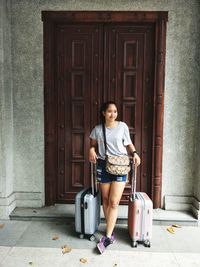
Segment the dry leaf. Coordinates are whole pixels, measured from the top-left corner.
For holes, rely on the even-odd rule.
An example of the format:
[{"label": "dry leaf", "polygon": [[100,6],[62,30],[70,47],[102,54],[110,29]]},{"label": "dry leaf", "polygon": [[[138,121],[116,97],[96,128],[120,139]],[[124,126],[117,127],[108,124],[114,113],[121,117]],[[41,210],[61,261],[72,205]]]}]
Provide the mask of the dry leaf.
[{"label": "dry leaf", "polygon": [[88,259],[83,258],[82,259],[81,257],[80,262],[84,264],[89,262],[86,260]]},{"label": "dry leaf", "polygon": [[58,240],[60,238],[57,236],[55,236],[51,239],[54,240]]},{"label": "dry leaf", "polygon": [[2,229],[5,225],[6,224],[0,224],[0,229]]},{"label": "dry leaf", "polygon": [[172,234],[175,234],[174,229],[172,227],[168,227],[167,230],[169,232]]},{"label": "dry leaf", "polygon": [[71,250],[72,250],[69,246],[66,245],[62,246],[62,252],[63,254],[71,252]]},{"label": "dry leaf", "polygon": [[176,228],[181,228],[181,226],[177,224],[173,224],[172,226]]}]

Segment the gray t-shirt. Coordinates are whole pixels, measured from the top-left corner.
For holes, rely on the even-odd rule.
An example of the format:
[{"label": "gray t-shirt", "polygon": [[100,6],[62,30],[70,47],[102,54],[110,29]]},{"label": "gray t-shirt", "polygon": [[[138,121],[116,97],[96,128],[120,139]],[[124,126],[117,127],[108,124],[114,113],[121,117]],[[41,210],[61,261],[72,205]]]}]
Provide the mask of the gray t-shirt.
[{"label": "gray t-shirt", "polygon": [[[117,126],[114,128],[107,128],[105,127],[106,132],[107,150],[107,155],[111,155],[120,156],[127,155],[126,145],[132,144],[128,127],[126,123],[119,121]],[[96,140],[98,144],[98,157],[102,159],[105,159],[105,150],[103,134],[102,124],[95,126],[90,135],[90,138]]]}]

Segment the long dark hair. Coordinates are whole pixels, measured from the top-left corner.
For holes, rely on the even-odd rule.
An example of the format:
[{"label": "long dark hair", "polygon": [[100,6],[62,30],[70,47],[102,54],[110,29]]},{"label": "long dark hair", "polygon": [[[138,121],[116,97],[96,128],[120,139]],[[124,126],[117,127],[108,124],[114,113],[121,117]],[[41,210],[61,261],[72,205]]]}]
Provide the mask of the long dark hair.
[{"label": "long dark hair", "polygon": [[104,103],[103,103],[100,109],[100,121],[103,125],[105,122],[105,115],[104,117],[103,112],[106,112],[107,108],[108,110],[109,105],[113,105],[112,104],[116,106],[117,107],[116,103],[113,101],[108,101]]}]

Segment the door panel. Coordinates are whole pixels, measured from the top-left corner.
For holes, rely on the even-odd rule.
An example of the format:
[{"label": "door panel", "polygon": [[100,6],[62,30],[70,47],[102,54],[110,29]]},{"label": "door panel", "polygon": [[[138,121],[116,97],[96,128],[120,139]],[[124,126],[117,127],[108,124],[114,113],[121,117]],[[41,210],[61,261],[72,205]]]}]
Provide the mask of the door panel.
[{"label": "door panel", "polygon": [[[148,106],[153,105],[153,99],[152,95],[153,89],[153,73],[152,69],[153,61],[153,44],[154,36],[153,25],[148,24],[134,25],[124,25],[114,24],[105,28],[105,48],[106,58],[104,67],[106,70],[104,91],[107,98],[115,101],[118,107],[119,114],[118,119],[127,123],[129,127],[131,138],[142,159],[142,164],[139,168],[137,180],[137,190],[147,192],[151,197],[151,186],[150,182],[151,168],[150,160],[147,165],[146,157],[151,157],[152,150],[152,137],[150,133],[144,136],[144,130],[147,124],[152,127],[153,116],[152,115],[152,110],[147,114],[145,110],[147,107],[146,98],[148,98]],[[130,176],[123,195],[121,203],[127,203],[127,199],[130,191]],[[146,76],[148,76],[148,82],[145,83]],[[147,182],[147,177],[150,180]]]},{"label": "door panel", "polygon": [[102,47],[102,28],[94,25],[62,25],[57,27],[56,36],[56,42],[57,46],[56,53],[56,66],[57,74],[56,79],[58,91],[58,119],[57,136],[58,144],[57,148],[58,158],[57,196],[57,202],[73,202],[77,192],[90,184],[89,175],[89,164],[88,160],[89,140],[90,129],[96,123],[99,104],[101,101],[101,90],[99,81],[100,79]]}]

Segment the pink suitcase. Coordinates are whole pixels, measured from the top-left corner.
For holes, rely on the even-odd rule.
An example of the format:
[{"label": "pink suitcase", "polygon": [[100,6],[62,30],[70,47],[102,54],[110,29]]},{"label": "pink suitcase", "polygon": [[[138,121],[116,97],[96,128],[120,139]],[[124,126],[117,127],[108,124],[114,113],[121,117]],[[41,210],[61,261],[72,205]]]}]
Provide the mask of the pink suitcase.
[{"label": "pink suitcase", "polygon": [[151,200],[146,193],[142,192],[135,192],[136,190],[136,170],[137,169],[132,166],[131,171],[132,176],[131,191],[131,195],[129,200],[128,215],[128,228],[132,243],[132,247],[137,247],[138,240],[139,242],[143,242],[146,247],[150,247],[151,245],[150,241],[152,237],[152,221],[153,205]]}]

